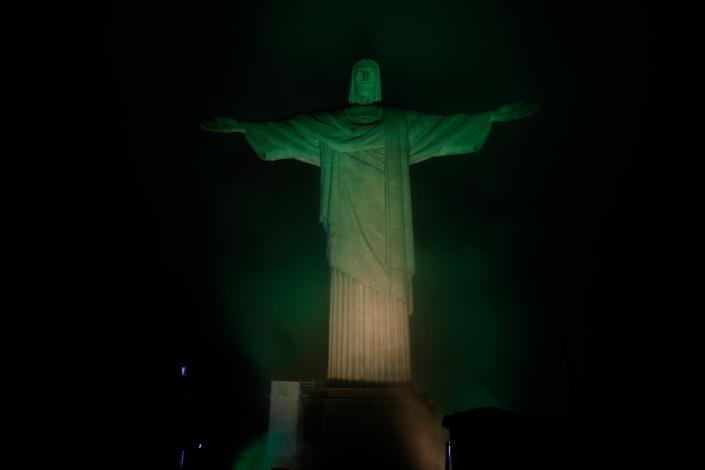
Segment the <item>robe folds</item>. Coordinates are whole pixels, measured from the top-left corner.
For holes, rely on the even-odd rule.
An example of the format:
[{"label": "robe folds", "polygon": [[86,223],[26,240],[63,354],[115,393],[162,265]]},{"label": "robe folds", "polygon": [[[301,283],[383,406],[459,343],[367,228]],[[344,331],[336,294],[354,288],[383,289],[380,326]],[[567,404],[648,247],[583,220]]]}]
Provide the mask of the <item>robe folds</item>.
[{"label": "robe folds", "polygon": [[[346,319],[352,311],[379,310],[379,305],[397,305],[392,312],[404,311],[407,316],[413,312],[412,279],[415,271],[414,258],[412,209],[409,176],[409,166],[434,157],[477,152],[482,147],[490,131],[492,113],[436,115],[398,108],[376,107],[379,119],[361,124],[349,108],[303,115],[280,121],[242,123],[247,141],[260,158],[270,161],[291,158],[321,167],[320,186],[321,193],[319,219],[327,234],[327,259],[331,269],[331,326],[336,312]],[[364,338],[359,355],[355,360],[362,365],[362,377],[346,364],[345,379],[358,380],[403,382],[408,380],[408,320],[399,326],[394,312],[386,321],[381,316],[374,321],[397,330],[382,333],[386,339],[397,333],[399,345],[382,353],[401,358],[395,380],[387,373],[366,370],[365,364],[366,344]],[[359,301],[354,307],[335,306],[346,287],[359,284],[361,292],[369,288],[373,299],[379,296],[386,300],[364,309]],[[344,331],[334,332],[332,325],[330,334],[346,344],[354,344],[369,330],[351,328],[350,323],[343,323]],[[329,364],[340,360],[331,357],[335,348],[331,341]],[[385,368],[383,357],[380,367]],[[345,294],[345,298],[356,296]]]}]

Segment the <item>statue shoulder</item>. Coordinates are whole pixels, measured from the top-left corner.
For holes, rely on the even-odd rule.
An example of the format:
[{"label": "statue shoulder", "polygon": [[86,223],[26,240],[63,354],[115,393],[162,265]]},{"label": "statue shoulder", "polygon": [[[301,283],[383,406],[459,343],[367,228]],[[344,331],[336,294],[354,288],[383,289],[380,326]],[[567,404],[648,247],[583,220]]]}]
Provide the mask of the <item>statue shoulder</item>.
[{"label": "statue shoulder", "polygon": [[383,107],[385,120],[393,120],[399,122],[404,122],[408,123],[414,120],[418,117],[420,113],[418,111],[406,108],[394,107]]},{"label": "statue shoulder", "polygon": [[323,110],[317,111],[309,115],[311,119],[325,124],[332,125],[338,122],[342,118],[344,117],[344,108],[336,108],[338,109],[327,110]]},{"label": "statue shoulder", "polygon": [[402,119],[407,119],[417,116],[421,113],[419,111],[407,108],[395,107],[385,107],[384,109],[385,115],[388,115]]},{"label": "statue shoulder", "polygon": [[337,111],[322,110],[309,113],[298,114],[288,121],[292,123],[307,128],[318,128],[330,126],[335,126],[339,120],[337,116]]},{"label": "statue shoulder", "polygon": [[383,107],[384,111],[387,112],[394,114],[403,114],[409,111],[411,111],[410,110],[406,108],[396,107],[388,107],[387,106]]}]

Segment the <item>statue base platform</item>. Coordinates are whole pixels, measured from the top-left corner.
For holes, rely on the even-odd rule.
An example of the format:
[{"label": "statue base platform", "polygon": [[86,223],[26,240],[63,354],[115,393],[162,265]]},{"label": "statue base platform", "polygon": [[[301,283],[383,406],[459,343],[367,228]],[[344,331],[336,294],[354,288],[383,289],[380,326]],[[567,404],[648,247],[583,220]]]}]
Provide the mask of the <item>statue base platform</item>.
[{"label": "statue base platform", "polygon": [[302,443],[298,468],[306,470],[389,469],[420,470],[442,470],[444,463],[444,450],[440,420],[426,396],[409,389],[375,388],[329,388],[314,392],[307,400],[304,411]]}]

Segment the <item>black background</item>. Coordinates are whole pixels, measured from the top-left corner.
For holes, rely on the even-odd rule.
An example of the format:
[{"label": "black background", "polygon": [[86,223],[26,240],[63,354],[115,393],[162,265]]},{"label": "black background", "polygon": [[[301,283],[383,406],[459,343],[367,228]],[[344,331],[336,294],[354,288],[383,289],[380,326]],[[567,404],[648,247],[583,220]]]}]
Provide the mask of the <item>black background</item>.
[{"label": "black background", "polygon": [[[693,443],[689,427],[696,415],[697,309],[682,302],[691,285],[672,264],[691,255],[671,236],[684,214],[665,197],[675,185],[658,165],[665,157],[659,121],[651,107],[650,23],[646,10],[630,2],[617,6],[588,2],[567,6],[548,1],[527,7],[518,2],[501,3],[512,20],[498,23],[523,39],[515,57],[532,80],[470,74],[472,66],[453,64],[452,44],[440,44],[447,58],[430,61],[434,45],[420,54],[431,66],[404,70],[414,51],[388,62],[389,49],[375,48],[373,26],[348,27],[347,40],[334,57],[324,56],[317,62],[294,52],[314,39],[303,34],[300,43],[282,44],[266,26],[278,2],[209,2],[197,6],[175,3],[115,4],[80,23],[80,34],[66,34],[45,45],[50,54],[40,66],[39,83],[52,86],[52,100],[36,110],[48,132],[29,132],[8,179],[8,211],[13,236],[7,263],[13,276],[9,295],[15,316],[29,321],[32,338],[19,351],[28,357],[39,351],[39,360],[28,374],[38,381],[39,400],[60,412],[47,437],[107,465],[125,462],[125,468],[168,466],[182,439],[177,368],[185,361],[201,365],[197,394],[207,411],[195,424],[218,450],[213,462],[224,465],[253,437],[266,431],[266,401],[251,365],[222,332],[213,281],[223,274],[216,251],[239,244],[232,236],[225,242],[214,219],[208,185],[234,182],[265,193],[286,183],[282,175],[267,187],[266,170],[242,142],[202,134],[197,123],[218,114],[253,120],[276,119],[344,103],[350,63],[363,55],[380,56],[386,103],[440,113],[481,110],[517,99],[539,102],[543,110],[526,129],[498,129],[495,146],[485,150],[512,167],[510,173],[543,183],[514,190],[525,195],[539,226],[524,248],[515,242],[513,256],[534,260],[531,251],[539,239],[544,268],[539,279],[517,271],[529,292],[540,286],[561,285],[556,297],[536,293],[534,302],[549,312],[536,328],[556,322],[555,311],[569,311],[567,340],[579,396],[614,416],[609,397],[627,397],[632,406],[613,421],[642,433],[656,456],[673,456]],[[421,193],[446,189],[432,179],[450,176],[438,165],[416,176]],[[499,144],[513,138],[532,150],[523,162],[502,156],[517,149]],[[324,237],[313,221],[302,229],[312,234],[312,246],[324,247]],[[458,188],[458,203],[445,208],[455,215],[471,195]],[[437,64],[457,65],[456,78],[444,80]],[[390,9],[380,9],[388,22],[404,21]],[[227,153],[244,152],[248,160],[232,164]],[[76,440],[64,439],[71,425],[80,428]],[[461,99],[484,85],[482,96]],[[417,222],[434,209],[419,208]],[[433,235],[416,226],[420,240]],[[494,62],[486,57],[478,63],[489,68]],[[468,32],[483,20],[469,20]],[[276,54],[266,48],[279,43]],[[498,60],[498,74],[507,68]]]}]

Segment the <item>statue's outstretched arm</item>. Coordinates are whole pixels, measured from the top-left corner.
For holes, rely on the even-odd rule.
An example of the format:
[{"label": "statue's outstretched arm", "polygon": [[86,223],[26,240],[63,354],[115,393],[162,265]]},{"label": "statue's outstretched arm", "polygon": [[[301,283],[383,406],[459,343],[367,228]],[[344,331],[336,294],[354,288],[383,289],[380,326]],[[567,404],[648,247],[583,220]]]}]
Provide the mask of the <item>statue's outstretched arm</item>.
[{"label": "statue's outstretched arm", "polygon": [[496,122],[511,121],[524,118],[534,114],[539,110],[539,106],[533,104],[529,104],[521,102],[518,102],[502,106],[492,112],[490,119],[491,122]]},{"label": "statue's outstretched arm", "polygon": [[228,133],[246,133],[243,125],[235,119],[227,117],[217,117],[212,120],[201,122],[201,128],[209,132]]},{"label": "statue's outstretched arm", "polygon": [[285,120],[256,122],[239,121],[235,119],[219,117],[201,124],[201,128],[209,132],[226,133],[242,133],[249,144],[258,156],[265,160],[277,160],[291,158],[315,165],[320,167],[320,151],[319,138],[320,128],[325,126],[312,118],[304,115]]}]

